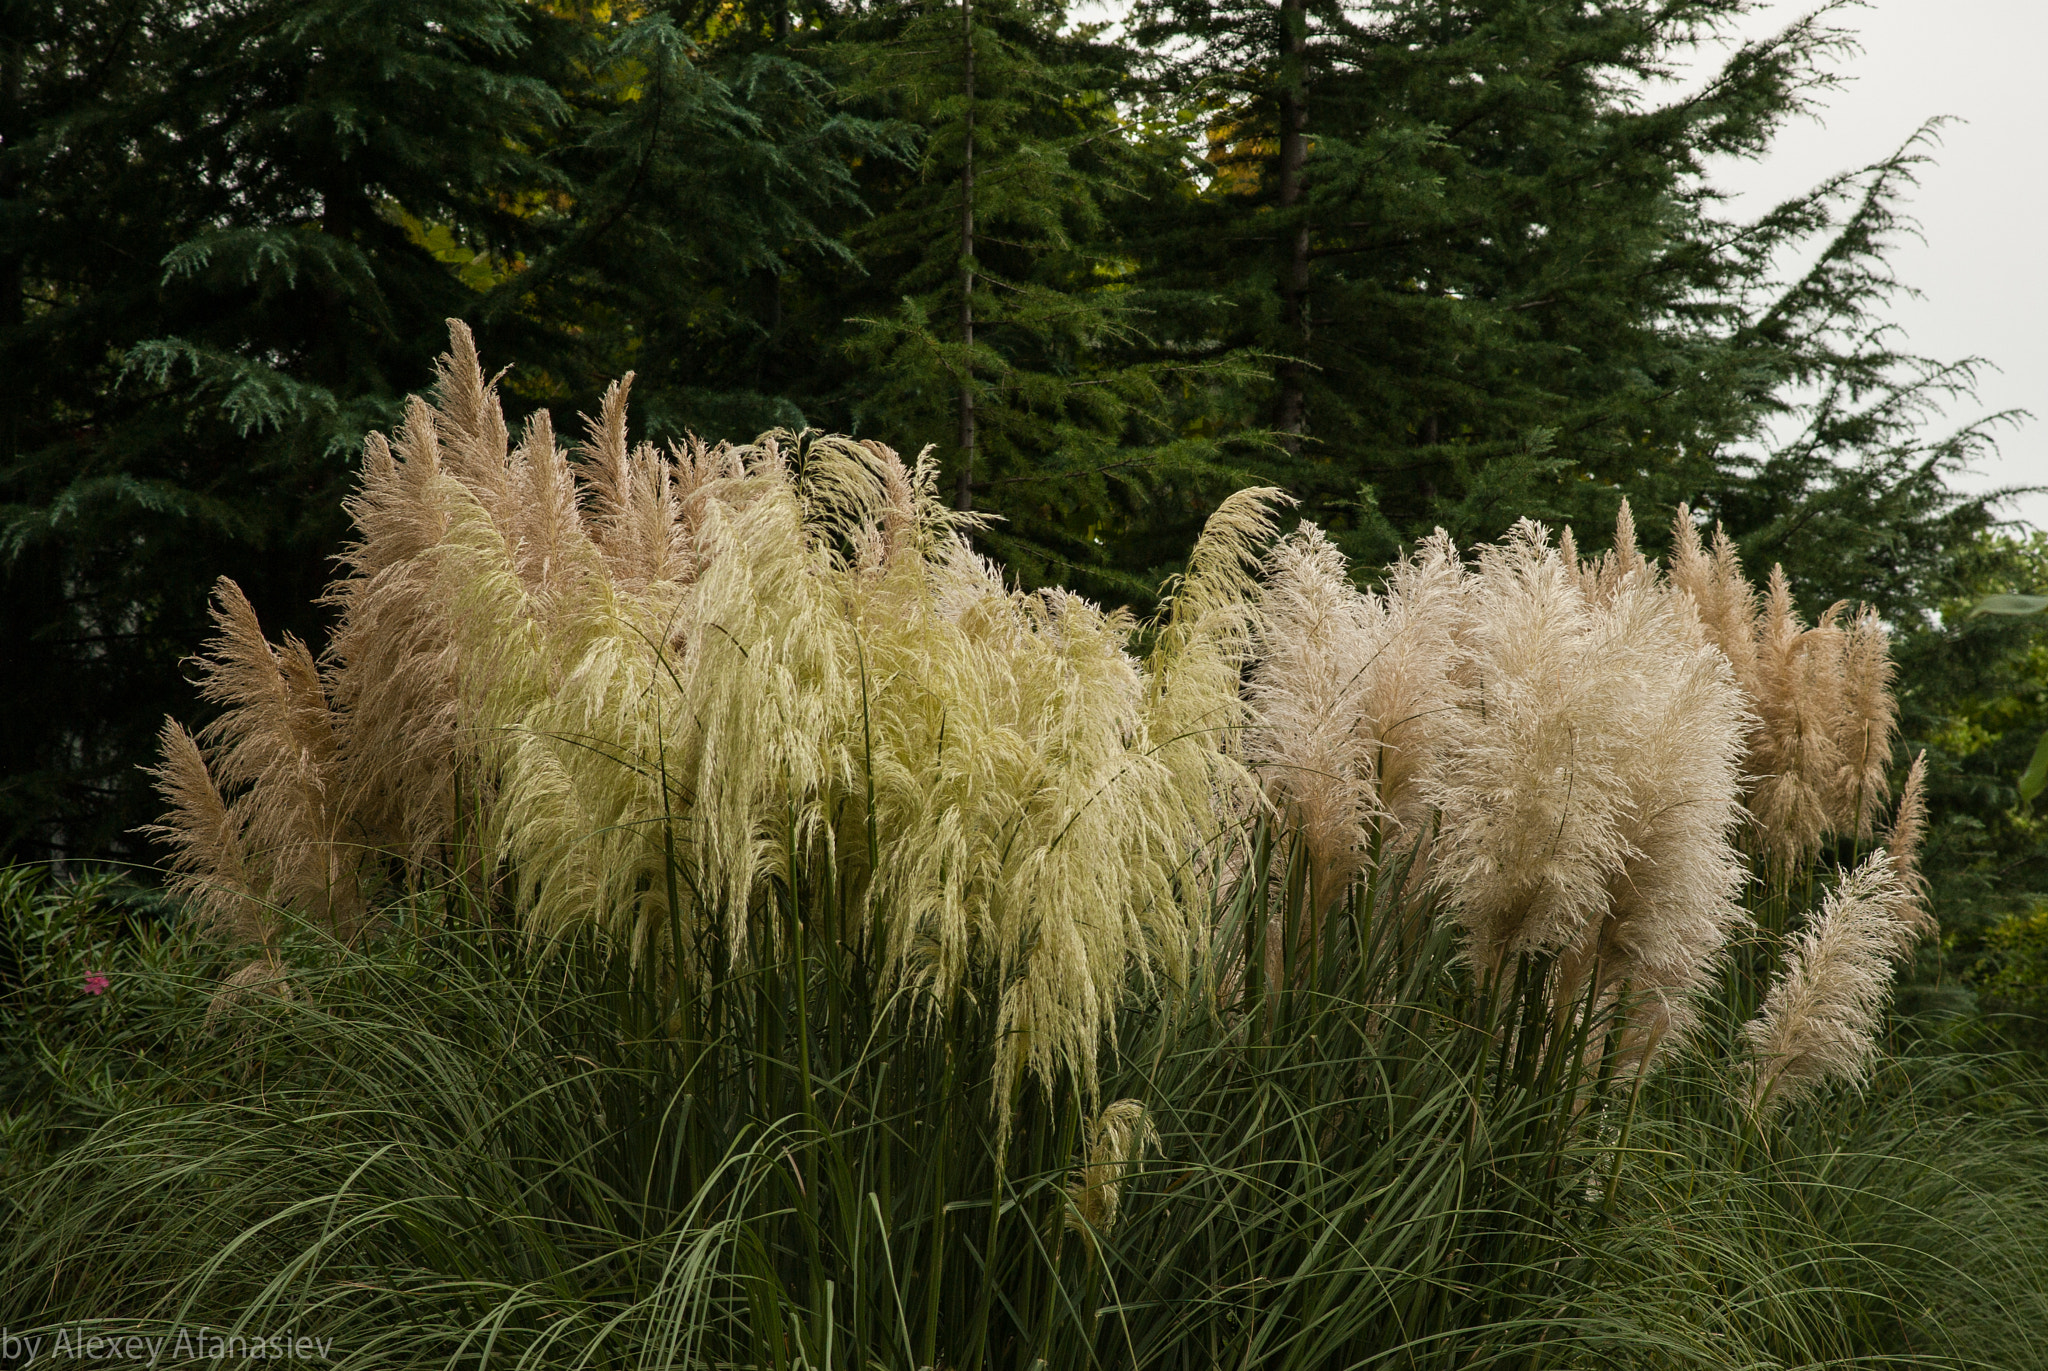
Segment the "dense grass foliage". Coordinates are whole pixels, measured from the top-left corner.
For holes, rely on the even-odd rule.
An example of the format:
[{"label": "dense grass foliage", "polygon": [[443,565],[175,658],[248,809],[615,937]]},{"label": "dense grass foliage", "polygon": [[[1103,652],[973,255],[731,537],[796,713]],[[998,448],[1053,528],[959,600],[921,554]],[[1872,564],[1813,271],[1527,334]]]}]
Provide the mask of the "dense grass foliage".
[{"label": "dense grass foliage", "polygon": [[[791,919],[782,954],[696,990],[648,979],[582,941],[544,956],[451,887],[357,949],[303,935],[292,999],[249,999],[208,1022],[206,968],[125,957],[89,1024],[65,1029],[69,1089],[98,1093],[92,1125],[35,1158],[15,1131],[0,1301],[7,1326],[158,1332],[184,1325],[319,1336],[345,1365],[586,1365],[1279,1367],[2041,1365],[2048,1296],[2041,1085],[1922,1033],[1858,1095],[1837,1090],[1760,1129],[1708,1049],[1641,1083],[1580,1078],[1585,1032],[1549,1036],[1538,981],[1476,984],[1427,904],[1403,896],[1398,866],[1329,914],[1285,979],[1164,986],[1124,1015],[1103,1095],[1140,1102],[1148,1126],[1116,1136],[1076,1098],[1025,1087],[1006,1147],[989,1109],[992,1047],[972,1028],[991,987],[974,986],[943,1024],[913,1010],[865,960]],[[1220,918],[1211,966],[1225,966],[1260,917],[1305,921],[1306,854],[1266,829]],[[6,911],[18,938],[68,895],[16,877]],[[146,1005],[157,1034],[145,1053],[117,1027],[126,1000]],[[71,971],[51,964],[27,991],[61,1002]]]}]

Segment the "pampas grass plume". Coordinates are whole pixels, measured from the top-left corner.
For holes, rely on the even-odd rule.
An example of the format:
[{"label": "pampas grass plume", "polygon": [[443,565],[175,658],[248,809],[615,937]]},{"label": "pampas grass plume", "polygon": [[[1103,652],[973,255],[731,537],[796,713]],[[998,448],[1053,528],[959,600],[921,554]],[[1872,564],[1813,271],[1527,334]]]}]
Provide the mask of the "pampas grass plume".
[{"label": "pampas grass plume", "polygon": [[1245,756],[1277,805],[1299,826],[1310,849],[1315,889],[1332,899],[1363,872],[1375,836],[1399,842],[1427,822],[1420,780],[1434,765],[1455,706],[1456,639],[1463,625],[1463,566],[1441,533],[1392,568],[1383,595],[1361,591],[1351,583],[1343,557],[1314,525],[1305,524],[1268,554],[1257,604],[1256,660],[1245,687],[1254,722],[1246,733]]},{"label": "pampas grass plume", "polygon": [[1921,939],[1936,932],[1936,923],[1928,904],[1929,886],[1920,869],[1919,858],[1927,823],[1927,810],[1925,794],[1926,755],[1924,750],[1916,756],[1910,768],[1892,822],[1883,835],[1883,849],[1889,853],[1900,884],[1899,897],[1891,911],[1899,929],[1900,955],[1905,956]]},{"label": "pampas grass plume", "polygon": [[[992,1030],[1007,1047],[996,1094],[1000,1113],[1026,1074],[1094,1091],[1096,1053],[1132,977],[1185,976],[1204,932],[1191,873],[1249,787],[1223,745],[1245,716],[1238,685],[1253,633],[1256,578],[1278,492],[1240,491],[1214,514],[1166,604],[1148,657],[1133,655],[1136,621],[1063,592],[1017,593],[964,540],[974,521],[945,508],[929,453],[908,467],[886,446],[815,435],[767,434],[747,448],[629,445],[629,378],[609,389],[573,464],[542,411],[513,443],[466,329],[453,323],[433,405],[414,400],[396,437],[368,440],[345,576],[327,595],[342,617],[324,664],[293,640],[273,649],[238,591],[224,585],[204,690],[229,710],[203,740],[169,728],[159,778],[174,808],[165,825],[185,877],[223,921],[269,936],[241,892],[302,902],[354,888],[351,854],[367,843],[415,877],[436,859],[499,883],[538,939],[594,927],[617,948],[698,979],[780,953],[776,894],[830,863],[852,921],[843,934],[879,954],[888,975],[940,1015],[980,976],[998,988]],[[730,965],[716,966],[697,949],[717,944]]]},{"label": "pampas grass plume", "polygon": [[211,935],[232,943],[273,947],[279,931],[276,913],[265,904],[243,835],[243,823],[222,797],[197,740],[179,723],[167,718],[159,735],[160,762],[149,771],[170,808],[161,821],[142,830],[172,849],[168,889],[193,910],[201,927]]},{"label": "pampas grass plume", "polygon": [[1125,1097],[1106,1106],[1086,1126],[1085,1162],[1068,1184],[1067,1227],[1088,1235],[1107,1232],[1114,1226],[1119,1210],[1123,1177],[1148,1149],[1157,1149],[1161,1142],[1151,1117],[1140,1101]]},{"label": "pampas grass plume", "polygon": [[1891,858],[1880,848],[1846,876],[1828,896],[1810,926],[1796,936],[1788,962],[1768,992],[1758,1016],[1743,1028],[1750,1054],[1748,1099],[1753,1112],[1766,1118],[1831,1082],[1860,1083],[1877,1048],[1876,1036],[1890,991],[1898,939],[1893,912],[1903,897],[1903,886]]},{"label": "pampas grass plume", "polygon": [[1625,787],[1618,772],[1628,740],[1614,729],[1633,691],[1629,645],[1596,624],[1574,568],[1567,568],[1540,526],[1524,520],[1499,544],[1482,548],[1471,594],[1459,703],[1444,753],[1428,781],[1428,794],[1441,817],[1432,857],[1435,879],[1463,930],[1468,954],[1477,966],[1494,970],[1519,953],[1555,952],[1580,938],[1605,905],[1607,879],[1627,855]]}]

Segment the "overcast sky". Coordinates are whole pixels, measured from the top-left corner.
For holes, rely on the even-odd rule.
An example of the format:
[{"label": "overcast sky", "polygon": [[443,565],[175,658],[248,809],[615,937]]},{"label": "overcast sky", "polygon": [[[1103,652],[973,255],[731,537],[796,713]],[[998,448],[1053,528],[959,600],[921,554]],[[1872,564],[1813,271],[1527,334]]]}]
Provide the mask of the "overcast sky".
[{"label": "overcast sky", "polygon": [[[1831,95],[1820,120],[1790,125],[1763,162],[1728,164],[1716,179],[1743,197],[1733,208],[1744,213],[1891,152],[1930,116],[1952,115],[1911,206],[1923,239],[1901,243],[1891,259],[1896,275],[1922,297],[1899,300],[1893,313],[1912,350],[1945,360],[1977,355],[1991,363],[1981,377],[1978,410],[1951,414],[1956,422],[2004,409],[2033,410],[2038,417],[1999,432],[1999,451],[1972,480],[1973,488],[2048,483],[2048,276],[2040,265],[2048,213],[2048,83],[2040,64],[2048,43],[2048,4],[2041,0],[1875,0],[1839,13],[1839,24],[1858,33],[1862,51],[1837,65],[1846,83]],[[1779,1],[1759,6],[1744,28],[1754,37],[1771,33],[1815,6]],[[2048,529],[2048,495],[2034,495],[2011,508],[2035,525]]]}]

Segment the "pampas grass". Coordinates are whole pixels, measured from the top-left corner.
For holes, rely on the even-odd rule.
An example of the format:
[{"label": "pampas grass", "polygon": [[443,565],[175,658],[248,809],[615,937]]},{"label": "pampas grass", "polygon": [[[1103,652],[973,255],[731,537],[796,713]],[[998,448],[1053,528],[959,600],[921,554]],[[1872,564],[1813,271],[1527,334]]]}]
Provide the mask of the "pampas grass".
[{"label": "pampas grass", "polygon": [[1442,825],[1431,862],[1476,963],[1498,968],[1511,956],[1579,951],[1581,961],[1604,959],[1613,972],[1684,995],[1703,980],[1736,915],[1735,898],[1743,872],[1725,840],[1734,818],[1736,770],[1744,708],[1724,663],[1705,648],[1690,612],[1627,548],[1587,577],[1549,546],[1541,528],[1524,522],[1499,546],[1481,549],[1459,674],[1464,687],[1451,738],[1429,784]]},{"label": "pampas grass", "polygon": [[[323,672],[297,643],[272,650],[229,586],[206,689],[233,706],[208,736],[244,840],[273,854],[250,894],[285,904],[346,885],[344,830],[397,855],[411,875],[470,841],[537,937],[559,940],[595,919],[615,945],[701,983],[709,941],[737,965],[790,931],[767,913],[802,862],[828,861],[847,908],[831,935],[871,950],[939,1013],[983,969],[1001,989],[993,1030],[1012,1047],[1011,1080],[1069,1074],[1092,1091],[1097,1051],[1129,974],[1185,977],[1200,930],[1185,890],[1241,774],[1219,743],[1243,718],[1236,683],[1251,632],[1248,600],[1271,492],[1234,496],[1213,518],[1142,659],[1133,654],[1136,621],[1061,592],[1017,593],[966,546],[967,521],[943,508],[929,459],[907,466],[882,445],[774,433],[745,448],[627,446],[627,382],[611,388],[574,465],[542,413],[511,443],[466,331],[456,324],[434,407],[414,401],[396,441],[370,440],[348,575],[329,595],[343,617]],[[189,798],[202,795],[191,750],[177,744],[173,819],[191,882],[250,884]]]},{"label": "pampas grass", "polygon": [[[1473,966],[1498,979],[1521,957],[1552,962],[1557,1000],[1632,998],[1632,1019],[1614,1045],[1637,1063],[1682,1040],[1741,915],[1738,819],[1781,874],[1813,858],[1825,833],[1871,834],[1894,719],[1883,630],[1869,614],[1802,627],[1781,572],[1759,600],[1722,535],[1708,557],[1682,508],[1669,579],[1643,558],[1624,502],[1611,551],[1591,563],[1528,522],[1466,564],[1439,534],[1368,592],[1312,525],[1274,541],[1274,491],[1240,491],[1217,512],[1136,655],[1141,625],[1065,592],[1016,593],[968,545],[974,522],[943,507],[929,457],[907,465],[881,444],[773,433],[746,447],[630,444],[630,376],[608,390],[573,461],[543,411],[513,443],[466,332],[456,324],[434,406],[414,400],[394,441],[371,438],[328,658],[267,644],[240,594],[225,585],[204,690],[229,708],[200,744],[167,732],[163,776],[181,877],[234,937],[274,950],[274,909],[304,909],[331,929],[350,924],[363,887],[444,868],[502,891],[535,937],[559,941],[588,925],[680,986],[745,964],[801,931],[797,868],[832,870],[832,920],[813,931],[870,953],[941,1017],[978,976],[999,987],[992,1030],[1006,1045],[1001,1101],[1028,1075],[1095,1093],[1099,1052],[1129,977],[1187,980],[1205,930],[1196,895],[1257,803],[1302,837],[1312,898],[1327,907],[1395,851],[1421,844],[1414,877],[1441,892]],[[1265,929],[1267,975],[1294,954]]]},{"label": "pampas grass", "polygon": [[1914,945],[1937,932],[1936,922],[1928,905],[1928,883],[1919,870],[1919,851],[1925,835],[1927,816],[1925,793],[1926,754],[1923,749],[1910,766],[1893,819],[1883,835],[1883,847],[1891,859],[1900,884],[1900,894],[1891,911],[1900,931],[1902,956]]},{"label": "pampas grass", "polygon": [[[478,1361],[535,1367],[662,1364],[1184,1368],[1396,1367],[2034,1366],[2045,1307],[2040,1086],[2008,1068],[1923,1050],[1874,1070],[1863,1098],[1773,1111],[1766,1148],[1710,1055],[1682,1054],[1651,1078],[1604,1088],[1576,1071],[1577,1035],[1544,1033],[1548,1009],[1477,998],[1457,930],[1392,862],[1328,910],[1264,864],[1290,865],[1283,841],[1251,861],[1231,900],[1283,891],[1269,914],[1286,926],[1321,919],[1315,966],[1221,1010],[1202,987],[1161,986],[1120,1013],[1094,1118],[1028,1090],[1000,1165],[985,1112],[964,1087],[1000,1048],[982,1033],[931,1034],[902,1001],[823,945],[719,983],[734,1017],[719,1037],[681,1042],[661,1028],[668,998],[598,947],[595,927],[548,953],[503,929],[395,922],[357,950],[306,960],[292,1001],[234,1008],[236,1037],[205,1037],[183,966],[120,970],[121,991],[146,995],[166,1040],[117,1092],[91,1082],[133,1054],[128,1039],[79,1041],[73,1073],[103,1096],[81,1138],[0,1183],[0,1315],[15,1332],[156,1336],[182,1325],[283,1327],[331,1341],[337,1363],[362,1369]],[[1224,906],[1211,961],[1230,948],[1234,911]]]},{"label": "pampas grass", "polygon": [[1376,840],[1398,844],[1418,837],[1429,819],[1422,781],[1435,764],[1455,712],[1457,645],[1466,622],[1464,569],[1447,538],[1434,538],[1391,570],[1383,595],[1356,589],[1341,555],[1316,528],[1305,524],[1268,553],[1258,594],[1255,663],[1246,683],[1246,700],[1257,722],[1245,733],[1244,754],[1270,796],[1305,836],[1314,864],[1314,888],[1332,900],[1364,872]]},{"label": "pampas grass", "polygon": [[1141,1100],[1126,1098],[1111,1103],[1086,1124],[1085,1162],[1066,1188],[1072,1205],[1067,1225],[1085,1233],[1109,1231],[1116,1222],[1124,1176],[1143,1159],[1145,1152],[1159,1148],[1161,1138]]},{"label": "pampas grass", "polygon": [[1897,723],[1888,635],[1875,612],[1866,607],[1851,614],[1845,602],[1830,607],[1812,628],[1793,609],[1791,588],[1781,568],[1774,567],[1762,596],[1744,579],[1732,541],[1717,527],[1711,557],[1703,553],[1691,512],[1681,504],[1674,522],[1672,582],[1693,601],[1707,635],[1727,658],[1754,714],[1745,760],[1748,845],[1765,859],[1772,875],[1783,882],[1812,861],[1831,837],[1869,841],[1880,808],[1889,795],[1889,772]]},{"label": "pampas grass", "polygon": [[[1895,709],[1883,625],[1839,606],[1807,628],[1781,572],[1759,596],[1718,529],[1709,552],[1682,508],[1668,573],[1642,554],[1626,504],[1600,557],[1530,521],[1469,552],[1438,532],[1367,587],[1313,524],[1279,535],[1280,491],[1242,490],[1219,509],[1149,623],[1055,589],[1021,592],[971,546],[976,524],[939,499],[937,466],[870,441],[775,432],[743,445],[633,443],[626,376],[566,450],[544,412],[513,434],[459,325],[434,396],[367,445],[328,653],[273,643],[225,583],[201,687],[225,712],[199,737],[167,723],[159,769],[176,882],[204,934],[241,950],[189,1040],[217,1082],[229,1057],[258,1095],[157,1100],[22,1191],[29,1211],[86,1215],[8,1248],[8,1298],[54,1315],[22,1282],[62,1266],[122,1284],[121,1318],[310,1312],[359,1338],[362,1364],[494,1347],[530,1362],[942,1366],[1682,1365],[1730,1351],[1750,1364],[1824,1364],[1881,1344],[1898,1307],[1769,1263],[1835,1252],[1836,1237],[1756,1169],[1799,1155],[1827,1100],[1869,1083],[1893,967],[1930,925],[1914,862],[1926,818],[1921,764],[1883,823]],[[1676,1302],[1629,1311],[1607,1286],[1631,1269],[1662,1271]],[[1668,1160],[1697,1143],[1719,1199],[1705,1206]],[[1806,887],[1824,895],[1796,936],[1780,932]],[[1838,847],[1886,844],[1840,875]],[[1758,1248],[1775,1223],[1810,1247]]]},{"label": "pampas grass", "polygon": [[1796,935],[1788,962],[1766,996],[1761,1012],[1744,1030],[1752,1056],[1749,1095],[1752,1108],[1765,1115],[1790,1105],[1830,1081],[1861,1082],[1877,1049],[1876,1033],[1888,1000],[1900,937],[1894,912],[1905,901],[1904,884],[1885,851],[1873,852],[1829,894],[1810,927]]},{"label": "pampas grass", "polygon": [[1613,551],[1592,565],[1526,522],[1466,568],[1441,534],[1391,570],[1380,593],[1355,589],[1340,555],[1317,530],[1306,526],[1267,555],[1255,659],[1245,692],[1257,718],[1244,743],[1247,761],[1308,851],[1311,888],[1326,902],[1388,855],[1428,838],[1417,873],[1441,893],[1474,967],[1500,978],[1523,956],[1556,960],[1559,999],[1632,993],[1635,1016],[1621,1040],[1637,1061],[1682,1038],[1730,935],[1743,921],[1738,900],[1747,869],[1729,840],[1741,815],[1738,767],[1751,717],[1725,656],[1709,645],[1693,604],[1642,559],[1624,506]]}]

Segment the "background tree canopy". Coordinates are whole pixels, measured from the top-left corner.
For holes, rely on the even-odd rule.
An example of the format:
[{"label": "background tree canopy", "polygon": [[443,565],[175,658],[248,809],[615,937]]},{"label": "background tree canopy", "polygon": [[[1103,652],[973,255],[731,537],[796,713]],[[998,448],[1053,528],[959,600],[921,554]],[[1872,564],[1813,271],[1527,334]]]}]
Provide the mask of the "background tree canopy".
[{"label": "background tree canopy", "polygon": [[2040,548],[1998,539],[1984,503],[1954,495],[1948,477],[1987,441],[1986,420],[1949,428],[1940,406],[1969,396],[1971,364],[1913,357],[1884,329],[1888,269],[1922,143],[1745,222],[1729,216],[1703,173],[1709,157],[1767,155],[1773,135],[1825,88],[1846,47],[1826,12],[1736,52],[1704,83],[1667,80],[1746,0],[1138,0],[1115,39],[1038,0],[782,0],[616,4],[571,0],[13,0],[0,8],[0,596],[11,689],[0,722],[0,827],[12,858],[148,857],[132,829],[154,816],[141,764],[165,712],[192,713],[179,657],[202,638],[212,579],[234,576],[273,630],[321,642],[313,601],[344,528],[339,501],[365,430],[389,424],[459,316],[492,356],[519,359],[505,386],[514,405],[594,412],[604,378],[635,369],[635,414],[655,436],[731,438],[808,425],[939,452],[957,501],[998,517],[983,541],[1019,578],[1142,605],[1221,496],[1248,483],[1284,484],[1360,565],[1375,566],[1433,526],[1481,542],[1524,515],[1570,524],[1594,548],[1626,495],[1655,543],[1673,504],[1725,523],[1757,575],[1782,560],[1815,617],[1838,597],[1874,603],[1900,634],[1908,736],[1930,748],[1939,824],[1931,865],[1952,969],[1973,965],[1989,920],[2033,909],[2048,847],[2012,785],[2042,724],[2042,652],[2032,624],[1960,621],[1971,595],[2041,588]]}]

